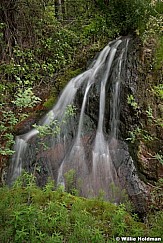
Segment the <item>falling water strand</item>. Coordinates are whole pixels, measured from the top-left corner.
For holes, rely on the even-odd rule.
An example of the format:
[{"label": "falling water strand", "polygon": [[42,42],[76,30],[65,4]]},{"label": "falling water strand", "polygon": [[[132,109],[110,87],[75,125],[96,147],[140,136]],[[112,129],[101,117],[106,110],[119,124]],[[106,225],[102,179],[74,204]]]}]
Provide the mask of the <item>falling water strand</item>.
[{"label": "falling water strand", "polygon": [[19,175],[20,177],[22,170],[22,159],[23,159],[22,157],[27,146],[27,144],[25,140],[20,138],[21,137],[17,137],[15,143],[14,149],[16,152],[13,156],[12,158],[11,165],[9,169],[8,178],[9,178],[8,183],[8,184],[12,184]]},{"label": "falling water strand", "polygon": [[98,73],[102,65],[104,64],[108,54],[110,50],[110,46],[106,46],[102,52],[100,54],[92,69],[92,73],[89,81],[88,82],[85,92],[85,94],[83,100],[80,116],[79,124],[78,129],[77,138],[76,140],[78,144],[80,139],[83,123],[85,109],[88,93],[92,84],[95,82],[96,75],[98,75]]},{"label": "falling water strand", "polygon": [[111,106],[111,113],[110,111],[111,117],[110,121],[111,127],[111,136],[117,139],[118,135],[118,124],[120,109],[120,88],[121,82],[122,76],[121,78],[122,68],[123,68],[122,65],[123,60],[125,63],[126,59],[126,56],[129,39],[127,39],[125,48],[123,48],[120,55],[118,59],[118,69],[117,67],[118,73],[116,78],[115,79],[115,83],[114,81],[112,96],[111,103],[110,108]]},{"label": "falling water strand", "polygon": [[[65,188],[64,173],[64,167],[65,163],[74,161],[74,157],[76,157],[76,155],[81,159],[84,155],[84,150],[82,144],[80,142],[81,132],[83,124],[84,115],[85,107],[87,99],[87,97],[89,90],[91,86],[91,84],[89,83],[86,88],[86,89],[83,101],[81,110],[79,123],[78,130],[75,142],[68,156],[63,160],[61,164],[58,172],[57,185],[62,185],[64,189]],[[74,170],[75,166],[73,163],[73,168]],[[81,156],[78,155],[80,154]],[[78,161],[79,163],[79,158]],[[83,161],[84,163],[84,160]]]},{"label": "falling water strand", "polygon": [[117,138],[117,129],[119,114],[119,103],[120,89],[121,75],[122,59],[124,52],[123,50],[122,52],[119,59],[118,70],[118,74],[116,79],[117,79],[113,88],[112,99],[112,110],[111,127],[111,133],[112,137]]},{"label": "falling water strand", "polygon": [[[69,156],[68,154],[68,159],[66,158],[63,160],[60,166],[58,173],[57,181],[57,185],[62,185],[65,189],[64,174],[64,166],[67,161],[71,161],[71,163],[73,159],[74,161],[75,154],[78,154],[79,157],[79,153],[82,154],[81,151],[83,151],[83,153],[82,157],[84,156],[84,152],[82,144],[80,142],[81,132],[83,124],[84,115],[85,107],[87,99],[87,97],[89,90],[91,86],[91,83],[89,82],[86,88],[83,100],[80,116],[78,130],[75,142],[71,150]],[[80,157],[81,159],[81,156]],[[79,160],[78,161],[79,163]]]},{"label": "falling water strand", "polygon": [[63,161],[59,169],[58,174],[57,181],[57,185],[63,186],[63,189],[65,189],[65,184],[63,174],[63,167],[64,163]]},{"label": "falling water strand", "polygon": [[81,110],[79,123],[77,136],[76,140],[76,144],[78,145],[80,144],[80,140],[81,132],[83,124],[84,114],[86,104],[87,98],[88,93],[91,86],[91,84],[89,84],[86,88],[86,89],[83,101]]},{"label": "falling water strand", "polygon": [[101,82],[100,100],[100,111],[99,116],[98,127],[97,132],[102,132],[103,124],[104,115],[105,105],[105,89],[106,85],[110,70],[115,54],[118,46],[122,41],[120,39],[112,48],[110,52],[108,63],[108,65],[106,67],[106,71],[105,71],[103,80]]}]

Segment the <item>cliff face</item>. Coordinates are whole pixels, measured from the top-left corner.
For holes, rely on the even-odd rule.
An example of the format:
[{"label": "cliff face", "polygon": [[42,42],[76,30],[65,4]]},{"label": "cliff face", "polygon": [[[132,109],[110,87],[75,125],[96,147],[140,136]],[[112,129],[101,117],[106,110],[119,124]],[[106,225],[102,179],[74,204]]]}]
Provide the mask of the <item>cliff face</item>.
[{"label": "cliff face", "polygon": [[[137,70],[137,78],[131,88],[132,92],[130,94],[135,98],[131,101],[129,98],[128,101],[130,107],[130,111],[128,114],[133,110],[132,121],[128,124],[134,124],[134,126],[126,130],[130,131],[131,142],[130,147],[132,151],[133,146],[134,148],[136,157],[137,165],[144,181],[148,182],[153,184],[154,181],[158,181],[163,175],[162,157],[163,145],[163,117],[162,108],[163,102],[161,94],[163,77],[163,71],[162,67],[157,68],[155,67],[156,49],[157,45],[156,40],[151,38],[144,46],[140,46],[139,49],[137,59],[137,67],[133,70]],[[160,89],[160,94],[157,93],[158,86]],[[134,116],[136,118],[133,120]]]},{"label": "cliff face", "polygon": [[[134,161],[140,180],[146,183],[144,192],[146,196],[145,208],[149,207],[155,184],[157,184],[159,180],[160,182],[159,188],[163,187],[160,180],[163,176],[163,115],[162,111],[163,101],[161,95],[163,76],[162,77],[163,71],[162,67],[156,68],[155,63],[157,46],[155,38],[151,38],[144,46],[140,45],[139,41],[134,41],[134,47],[131,51],[131,54],[129,60],[132,68],[127,70],[129,74],[124,87],[121,114],[121,132],[123,139],[128,141],[129,151]],[[141,195],[134,199],[136,205],[140,200],[139,211],[142,206]],[[157,92],[158,87],[160,87],[160,96]],[[162,208],[159,197],[158,203]]]}]

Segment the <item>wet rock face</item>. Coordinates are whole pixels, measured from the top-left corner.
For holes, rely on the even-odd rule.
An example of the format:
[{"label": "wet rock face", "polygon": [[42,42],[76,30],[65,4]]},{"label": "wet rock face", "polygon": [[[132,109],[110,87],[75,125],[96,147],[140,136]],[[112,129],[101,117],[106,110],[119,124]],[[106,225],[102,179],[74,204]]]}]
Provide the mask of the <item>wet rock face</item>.
[{"label": "wet rock face", "polygon": [[163,176],[163,165],[160,163],[159,162],[155,156],[156,155],[153,150],[152,150],[148,147],[142,142],[141,141],[139,145],[138,158],[138,167],[140,172],[145,176],[146,180],[147,180],[152,183],[153,182],[158,181],[160,177],[161,179]]},{"label": "wet rock face", "polygon": [[[110,143],[110,150],[114,165],[115,165],[119,179],[121,187],[126,190],[129,197],[133,203],[136,211],[143,214],[146,212],[148,204],[149,190],[146,184],[141,180],[139,176],[139,172],[136,166],[135,165],[134,161],[129,152],[129,149],[127,144],[123,141],[117,141],[111,140]],[[117,146],[116,152],[115,153],[115,149],[111,149]]]},{"label": "wet rock face", "polygon": [[120,121],[120,133],[122,138],[125,139],[128,137],[128,132],[133,130],[138,123],[139,125],[139,119],[137,113],[137,112],[133,107],[128,104],[128,96],[131,95],[136,98],[137,86],[138,81],[139,83],[137,70],[138,68],[138,47],[136,44],[137,40],[134,41],[130,41],[132,42],[129,47],[126,68],[126,75],[122,83],[121,90],[121,102]]},{"label": "wet rock face", "polygon": [[32,125],[33,125],[38,121],[38,117],[36,115],[32,115],[30,116],[21,122],[16,125],[15,130],[15,134],[18,135],[24,134],[28,132],[32,129]]},{"label": "wet rock face", "polygon": [[139,170],[144,174],[147,179],[155,181],[158,179],[158,174],[157,167],[158,163],[157,161],[146,146],[141,142],[139,146]]},{"label": "wet rock face", "polygon": [[[65,173],[70,171],[71,169],[75,170],[75,175],[76,179],[73,181],[73,185],[76,189],[78,182],[79,179],[82,179],[90,173],[92,166],[91,158],[92,154],[91,153],[93,145],[95,134],[91,133],[93,134],[88,134],[84,136],[83,135],[82,141],[83,147],[85,151],[85,163],[83,164],[87,164],[87,175],[81,176],[81,174],[77,172],[78,167],[77,169],[75,166],[81,158],[84,155],[79,151],[81,150],[77,151],[76,158],[74,157],[74,153],[71,160],[69,160],[69,155],[71,154],[72,144],[66,144],[66,148],[63,140],[54,144],[54,146],[50,146],[49,148],[42,149],[38,147],[38,142],[35,138],[30,141],[29,148],[25,153],[23,159],[25,161],[24,165],[24,169],[35,175],[36,177],[37,184],[42,187],[43,185],[44,187],[47,182],[49,177],[51,177],[55,182],[55,186],[57,186],[57,182],[58,174],[59,169],[63,160],[65,160],[65,166],[66,164]],[[84,193],[80,195],[86,196]],[[72,152],[75,153],[75,150]],[[37,151],[36,149],[37,146]]]}]

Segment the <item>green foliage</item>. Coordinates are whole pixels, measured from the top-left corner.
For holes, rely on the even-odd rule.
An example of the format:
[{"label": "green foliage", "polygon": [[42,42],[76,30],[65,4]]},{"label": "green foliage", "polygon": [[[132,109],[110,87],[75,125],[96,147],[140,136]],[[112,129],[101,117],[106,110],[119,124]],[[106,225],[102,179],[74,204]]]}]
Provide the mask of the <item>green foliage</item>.
[{"label": "green foliage", "polygon": [[154,92],[158,98],[161,98],[159,99],[163,100],[163,84],[158,84],[160,85],[154,86]]},{"label": "green foliage", "polygon": [[130,106],[131,104],[131,108],[132,106],[134,110],[137,110],[139,107],[137,102],[136,102],[134,97],[132,96],[134,95],[128,95],[127,100],[127,102]]},{"label": "green foliage", "polygon": [[[136,115],[139,119],[143,114],[143,116],[146,115],[148,123],[152,126],[156,126],[161,127],[163,126],[162,121],[162,119],[156,117],[156,114],[154,117],[154,113],[150,105],[148,105],[148,109],[144,110],[144,109],[140,107],[133,96],[134,95],[128,95],[127,99],[127,103],[131,106],[136,113]],[[157,139],[155,134],[154,134],[141,123],[141,125],[136,126],[133,130],[129,131],[129,136],[126,140],[131,141],[129,142],[134,143],[142,140],[143,141],[147,143],[149,143],[154,140]],[[162,85],[161,83],[160,85],[154,86],[153,91],[157,96],[158,97],[161,99],[161,95],[162,89],[161,91]]]},{"label": "green foliage", "polygon": [[52,120],[49,125],[36,125],[36,124],[32,126],[35,128],[39,131],[39,135],[40,137],[44,137],[48,135],[55,136],[60,133],[60,122],[59,124],[58,120]]},{"label": "green foliage", "polygon": [[5,156],[6,155],[11,155],[15,152],[11,149],[11,147],[14,143],[14,137],[12,133],[13,128],[17,123],[18,121],[14,114],[11,110],[5,110],[5,104],[1,102],[0,107],[1,113],[0,111],[1,116],[0,133],[1,145],[0,150],[0,154]]},{"label": "green foliage", "polygon": [[[158,1],[157,2],[155,5],[155,8],[153,5],[154,12],[149,18],[149,19],[146,24],[146,27],[144,31],[141,36],[142,41],[143,39],[144,44],[146,44],[152,40],[152,39],[156,41],[156,49],[154,55],[154,61],[153,65],[155,69],[156,70],[157,70],[161,69],[163,62],[162,63],[163,57],[162,59],[163,53],[163,39],[162,35],[163,27],[163,18],[161,12],[161,5],[163,9],[163,2]],[[160,4],[158,3],[160,2]],[[159,5],[159,9],[158,7]],[[160,9],[160,13],[159,11]]]},{"label": "green foliage", "polygon": [[39,55],[45,55],[46,57],[46,62],[45,62],[43,67],[48,74],[49,70],[51,74],[59,70],[72,62],[73,56],[76,49],[76,46],[79,40],[77,35],[72,31],[63,27],[63,26],[56,22],[54,26],[52,28],[53,33],[50,33],[50,36],[46,35],[42,37],[41,42],[41,48],[39,51]]},{"label": "green foliage", "polygon": [[153,191],[152,189],[151,198],[151,210],[152,212],[156,210],[160,210],[160,212],[163,208],[163,180],[161,177],[155,184]]},{"label": "green foliage", "polygon": [[163,155],[162,155],[158,153],[155,154],[157,155],[153,156],[163,165]]},{"label": "green foliage", "polygon": [[51,109],[52,107],[55,103],[56,99],[55,95],[52,97],[48,98],[48,100],[43,103],[43,106],[48,109]]},{"label": "green foliage", "polygon": [[76,174],[74,169],[72,169],[70,170],[64,174],[66,187],[66,192],[71,193],[73,195],[78,195],[78,190],[74,187],[76,187],[75,184],[76,178]]},{"label": "green foliage", "polygon": [[131,142],[132,143],[136,143],[134,142],[142,140],[147,142],[147,141],[149,142],[154,140],[154,138],[149,132],[145,130],[140,128],[141,127],[136,127],[133,131],[129,131],[129,136],[126,140]]},{"label": "green foliage", "polygon": [[24,90],[20,89],[18,91],[16,95],[15,94],[15,99],[12,103],[16,105],[20,109],[29,107],[29,108],[33,107],[41,101],[41,99],[40,98],[35,96],[32,90],[32,88],[28,88]]},{"label": "green foliage", "polygon": [[22,49],[21,47],[17,46],[13,48],[13,55],[9,62],[3,63],[0,67],[0,71],[1,75],[6,82],[9,81],[14,81],[13,85],[23,88],[24,87],[32,86],[34,82],[39,82],[42,77],[43,76],[40,71],[42,67],[38,61],[36,55],[36,54],[32,49],[26,48]]},{"label": "green foliage", "polygon": [[93,16],[89,24],[84,27],[83,32],[83,36],[91,39],[94,38],[96,40],[103,36],[107,36],[107,35],[113,38],[117,35],[118,35],[119,31],[119,30],[118,26],[114,25],[112,22],[111,16],[107,16],[107,18],[103,18],[105,17],[98,14],[94,15],[96,16]]},{"label": "green foliage", "polygon": [[153,114],[152,108],[151,108],[149,104],[148,109],[147,111],[146,109],[146,112],[148,119],[153,120],[154,119]]},{"label": "green foliage", "polygon": [[161,238],[162,236],[161,231],[163,231],[163,223],[162,225],[163,217],[163,211],[158,211],[160,212],[156,212],[150,215],[149,214],[148,221],[148,230],[150,227],[150,236],[153,237],[159,237]]},{"label": "green foliage", "polygon": [[[160,34],[160,37],[158,39],[158,43],[157,41],[158,44],[155,56],[155,67],[157,71],[157,69],[161,69],[161,68],[163,65],[163,57],[162,59],[163,55],[163,38]],[[162,21],[162,26],[163,24],[163,19]]]},{"label": "green foliage", "polygon": [[[13,132],[15,125],[19,122],[22,117],[26,117],[26,114],[16,114],[11,110],[10,109],[10,104],[4,102],[0,104],[1,112],[0,111],[1,116],[0,133],[1,142],[0,153],[0,154],[4,156],[11,155],[15,152],[11,149],[14,142],[14,137]],[[13,103],[18,109],[19,107],[19,112],[24,108],[31,107],[35,106],[39,101],[40,103],[40,99],[34,95],[31,88],[27,88],[27,89],[23,91],[23,90],[19,88],[19,89],[15,96],[15,100],[10,102]],[[5,91],[6,88],[2,86],[4,91]]]},{"label": "green foliage", "polygon": [[142,36],[144,41],[148,41],[148,38],[151,37],[156,37],[157,35],[160,36],[162,35],[162,29],[163,19],[162,15],[157,14],[156,16],[150,15],[149,20],[147,21],[145,30]]},{"label": "green foliage", "polygon": [[3,242],[55,242],[92,242],[113,242],[115,237],[132,235],[132,237],[147,235],[155,235],[157,238],[162,232],[162,213],[157,213],[153,219],[151,217],[149,226],[142,223],[138,222],[138,218],[127,213],[124,204],[117,206],[108,202],[100,201],[96,199],[87,199],[75,197],[62,191],[54,191],[52,180],[42,189],[37,187],[33,176],[26,173],[19,178],[19,179],[12,188],[4,187],[0,188],[1,201],[0,202],[0,241]]},{"label": "green foliage", "polygon": [[[161,118],[154,117],[152,108],[149,106],[148,105],[148,110],[145,111],[148,118],[148,121],[153,125],[163,127],[163,123]],[[160,86],[156,86],[154,87],[155,91],[154,91],[157,95],[157,96],[161,98],[161,94],[162,90],[158,87]]]}]

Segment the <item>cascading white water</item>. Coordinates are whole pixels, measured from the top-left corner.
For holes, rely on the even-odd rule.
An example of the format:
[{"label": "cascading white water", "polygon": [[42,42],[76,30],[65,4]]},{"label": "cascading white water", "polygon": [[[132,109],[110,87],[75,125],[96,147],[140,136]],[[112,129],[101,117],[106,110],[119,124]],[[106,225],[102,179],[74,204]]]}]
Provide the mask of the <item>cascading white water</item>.
[{"label": "cascading white water", "polygon": [[100,54],[98,58],[94,64],[91,68],[91,73],[90,78],[88,81],[85,92],[81,109],[79,122],[77,134],[74,144],[71,150],[69,155],[63,161],[60,166],[58,174],[57,183],[62,185],[65,186],[64,179],[64,175],[63,177],[64,171],[63,172],[64,167],[64,163],[65,164],[67,160],[72,162],[73,160],[74,162],[74,158],[77,158],[77,161],[70,166],[76,170],[78,170],[79,167],[80,169],[80,171],[78,171],[78,174],[87,174],[88,172],[88,170],[85,163],[85,152],[83,146],[81,142],[81,134],[83,125],[84,115],[87,99],[88,93],[90,89],[92,84],[96,81],[96,76],[104,63],[108,54],[110,50],[110,46],[108,44]]},{"label": "cascading white water", "polygon": [[110,132],[112,137],[116,139],[118,136],[118,125],[120,109],[120,86],[122,78],[122,68],[125,68],[123,67],[122,66],[122,62],[124,62],[126,61],[126,57],[128,45],[129,39],[127,39],[125,48],[123,48],[119,56],[119,58],[117,64],[117,74],[114,79],[115,79],[113,83],[112,93],[112,97],[110,103],[110,105],[112,108],[110,112],[110,116],[111,132]]},{"label": "cascading white water", "polygon": [[117,129],[119,114],[119,100],[120,90],[121,74],[121,69],[123,53],[124,53],[122,50],[121,56],[120,54],[118,69],[118,73],[115,84],[114,84],[113,88],[113,92],[114,96],[112,94],[112,111],[111,115],[112,113],[111,122],[111,133],[114,138],[116,138],[118,134],[117,133]]},{"label": "cascading white water", "polygon": [[17,137],[15,142],[14,149],[16,151],[12,158],[11,165],[9,169],[9,173],[11,173],[12,177],[10,177],[10,183],[11,183],[16,180],[16,179],[20,174],[21,176],[22,168],[22,162],[23,158],[22,157],[27,146],[27,144],[25,140],[18,137]]},{"label": "cascading white water", "polygon": [[[109,54],[108,64],[107,64],[105,73],[101,82],[100,98],[99,113],[98,127],[95,139],[95,144],[92,153],[93,162],[92,173],[92,178],[94,190],[96,195],[98,191],[102,190],[105,192],[110,189],[109,188],[109,184],[114,183],[116,175],[116,172],[113,164],[111,158],[109,150],[108,143],[105,139],[104,137],[103,130],[104,114],[105,110],[105,99],[106,85],[110,71],[112,63],[118,47],[122,41],[118,40],[113,46]],[[112,197],[111,192],[110,195]]]},{"label": "cascading white water", "polygon": [[[117,131],[119,115],[119,97],[121,74],[123,67],[124,55],[128,41],[128,39],[119,39],[108,44],[99,55],[97,59],[89,69],[71,80],[65,88],[56,104],[48,114],[40,121],[40,125],[46,125],[50,126],[54,120],[62,121],[68,105],[74,104],[78,90],[84,89],[83,100],[78,122],[76,115],[75,121],[66,120],[61,128],[63,129],[59,135],[53,138],[49,136],[39,143],[39,132],[36,128],[23,135],[17,137],[15,148],[16,152],[12,159],[8,177],[9,184],[12,184],[16,177],[20,175],[23,167],[32,172],[32,168],[38,164],[42,169],[42,174],[37,173],[39,178],[45,177],[45,182],[49,175],[59,184],[66,186],[64,174],[72,169],[75,171],[75,185],[77,186],[80,179],[80,193],[84,196],[97,196],[101,190],[105,192],[106,198],[113,197],[108,187],[112,183],[117,183],[117,177],[115,168],[110,155],[109,143],[104,133],[105,120],[110,118],[105,118],[105,113],[106,87],[108,83],[110,87],[115,86],[112,90],[112,95],[110,109],[110,117],[111,136],[117,137]],[[94,123],[86,112],[88,105],[88,99],[92,94],[93,88],[97,86],[100,87],[100,93],[93,95],[99,97],[99,113],[97,121],[98,125],[94,136],[91,131],[85,132],[85,126],[89,127],[89,122]],[[46,151],[43,150],[43,145],[38,145],[48,140],[48,147]],[[92,129],[95,130],[95,123]],[[112,75],[115,71],[116,75]],[[115,80],[111,79],[115,76]],[[97,87],[96,92],[99,92]],[[117,70],[114,71],[115,66]]]}]

